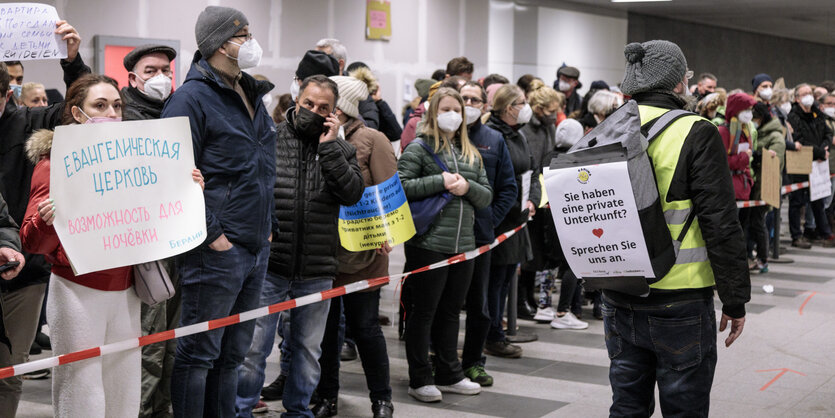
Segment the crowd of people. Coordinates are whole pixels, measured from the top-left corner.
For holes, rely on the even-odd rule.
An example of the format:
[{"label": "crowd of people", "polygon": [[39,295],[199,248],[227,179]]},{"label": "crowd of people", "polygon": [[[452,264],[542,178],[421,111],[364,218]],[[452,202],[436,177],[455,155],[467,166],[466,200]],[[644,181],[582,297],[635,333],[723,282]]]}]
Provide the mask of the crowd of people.
[{"label": "crowd of people", "polygon": [[[223,317],[388,274],[390,246],[355,253],[340,246],[337,223],[340,207],[357,204],[365,189],[398,175],[409,203],[443,198],[443,205],[429,226],[405,243],[405,271],[411,271],[493,242],[499,233],[527,226],[481,257],[410,275],[403,286],[399,319],[409,370],[409,395],[422,402],[439,402],[445,393],[475,395],[493,382],[486,355],[521,358],[524,349],[507,338],[505,314],[512,283],[518,280],[516,317],[546,323],[556,330],[587,330],[590,320],[602,320],[611,363],[612,415],[652,414],[654,384],[659,384],[662,413],[707,415],[716,354],[713,287],[723,303],[719,331],[730,325],[729,346],[742,332],[750,289],[749,272],[767,273],[770,249],[779,243],[777,210],[763,204],[737,209],[736,201],[759,201],[763,159],[778,159],[784,184],[808,181],[808,175],[785,173],[786,152],[811,147],[814,160],[827,161],[835,130],[835,81],[789,87],[765,73],[755,75],[749,88],[726,91],[712,73],[702,73],[693,85],[683,52],[674,44],[662,40],[627,45],[625,78],[616,86],[599,79],[581,96],[580,69],[563,64],[551,85],[529,73],[514,83],[499,73],[474,78],[474,64],[465,57],[452,58],[446,67],[414,83],[418,95],[397,114],[381,96],[381,88],[367,64],[349,61],[346,47],[336,39],[323,39],[303,54],[287,92],[279,95],[269,79],[243,71],[257,67],[262,53],[243,12],[209,5],[194,26],[198,48],[183,84],[172,93],[173,48],[162,45],[139,46],[123,58],[129,84],[121,89],[112,78],[92,73],[78,53],[81,36],[68,22],[59,22],[55,31],[67,41],[67,57],[61,61],[67,97],[54,99],[41,84],[25,82],[21,62],[0,63],[0,178],[0,265],[10,263],[2,275],[0,367],[20,363],[44,348],[62,354]],[[247,416],[266,410],[265,401],[282,400],[287,416],[334,417],[338,412],[340,362],[359,352],[374,417],[393,417],[388,351],[381,326],[379,287],[178,339],[57,367],[52,373],[55,416]],[[189,175],[204,188],[207,236],[202,246],[163,262],[177,287],[176,297],[155,305],[143,305],[134,292],[131,266],[76,276],[52,224],[59,209],[48,196],[52,129],[63,125],[179,117],[189,118],[197,169]],[[670,125],[647,149],[656,174],[669,234],[685,231],[676,263],[644,299],[586,286],[565,261],[540,178],[553,159],[564,154],[629,100],[637,101],[645,129],[671,108],[694,112]],[[793,247],[835,246],[833,197],[811,201],[808,188],[789,193],[789,224]],[[21,376],[0,380],[0,417],[14,417],[21,393]],[[266,362],[279,336],[280,374],[266,386]],[[678,319],[695,316],[703,318],[694,329],[674,329]],[[457,353],[461,310],[467,312],[462,354]],[[660,318],[670,334],[653,335],[647,324]],[[23,377],[45,379],[47,371]]]}]

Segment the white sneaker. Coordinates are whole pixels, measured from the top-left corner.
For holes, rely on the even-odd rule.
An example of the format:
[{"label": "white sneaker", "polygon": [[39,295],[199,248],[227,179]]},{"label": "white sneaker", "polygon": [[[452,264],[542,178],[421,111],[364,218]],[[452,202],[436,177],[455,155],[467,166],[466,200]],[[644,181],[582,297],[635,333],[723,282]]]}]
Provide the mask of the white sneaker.
[{"label": "white sneaker", "polygon": [[426,385],[415,389],[410,387],[408,390],[408,394],[417,400],[425,403],[438,402],[442,401],[442,394],[440,390],[434,385]]},{"label": "white sneaker", "polygon": [[556,329],[571,329],[580,330],[588,328],[589,324],[586,322],[579,320],[572,312],[567,312],[564,316],[560,317],[555,317],[553,321],[551,321],[550,326]]},{"label": "white sneaker", "polygon": [[556,313],[552,307],[545,308],[538,308],[535,316],[534,317],[534,321],[546,321],[550,322],[556,318]]},{"label": "white sneaker", "polygon": [[443,386],[438,384],[437,389],[443,392],[453,393],[467,395],[475,395],[481,393],[481,385],[477,383],[472,382],[469,378],[465,378],[460,381],[452,385]]}]

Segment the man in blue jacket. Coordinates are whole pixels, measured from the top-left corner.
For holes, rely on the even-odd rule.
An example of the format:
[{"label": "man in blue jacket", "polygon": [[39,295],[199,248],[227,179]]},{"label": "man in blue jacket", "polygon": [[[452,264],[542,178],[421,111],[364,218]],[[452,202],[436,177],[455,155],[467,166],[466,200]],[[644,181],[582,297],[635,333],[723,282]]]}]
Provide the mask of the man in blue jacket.
[{"label": "man in blue jacket", "polygon": [[[470,141],[477,147],[481,155],[488,178],[494,193],[491,205],[476,212],[474,231],[477,246],[489,244],[495,239],[494,229],[502,221],[513,204],[517,194],[517,188],[514,171],[508,149],[500,132],[481,124],[481,117],[487,96],[482,86],[475,82],[470,81],[463,85],[460,90],[465,106]],[[476,258],[473,275],[466,301],[467,314],[465,339],[462,356],[462,365],[465,375],[471,380],[483,386],[492,386],[493,378],[484,371],[485,359],[483,352],[491,320],[487,307],[487,297],[491,256],[483,255]]]},{"label": "man in blue jacket", "polygon": [[[272,215],[276,133],[274,125],[261,99],[274,86],[257,80],[240,70],[257,66],[260,61],[261,49],[250,33],[247,18],[239,11],[232,8],[209,6],[198,17],[195,29],[198,48],[185,82],[167,101],[161,117],[189,116],[196,164],[205,178],[207,238],[203,245],[185,254],[181,271],[181,327],[257,308],[269,258],[269,243],[277,223]],[[171,385],[172,404],[175,417],[235,416],[235,399],[237,388],[237,370],[250,346],[255,323],[250,321],[181,338],[178,342]]]}]

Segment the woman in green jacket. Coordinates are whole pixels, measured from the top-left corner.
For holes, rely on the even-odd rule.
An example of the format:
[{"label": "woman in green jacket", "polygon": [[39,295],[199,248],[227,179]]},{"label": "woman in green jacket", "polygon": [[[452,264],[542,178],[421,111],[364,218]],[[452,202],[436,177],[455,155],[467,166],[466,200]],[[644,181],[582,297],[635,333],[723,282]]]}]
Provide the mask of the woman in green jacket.
[{"label": "woman in green jacket", "polygon": [[[475,249],[474,228],[474,211],[491,204],[492,192],[478,151],[468,138],[463,112],[464,104],[458,92],[448,88],[440,88],[433,96],[417,137],[430,147],[447,166],[450,172],[443,171],[435,162],[432,154],[419,144],[413,142],[406,147],[398,163],[398,170],[408,201],[419,200],[447,191],[453,195],[452,200],[441,210],[427,232],[413,238],[405,244],[406,272],[449,258],[453,255]],[[421,402],[436,402],[442,399],[442,392],[473,395],[480,393],[480,385],[472,382],[464,376],[457,352],[460,313],[473,272],[473,260],[466,260],[449,266],[412,275],[405,281],[404,292],[410,294],[405,311],[408,316],[405,337],[410,380],[409,394]],[[428,357],[430,337],[436,358],[434,375]]]},{"label": "woman in green jacket", "polygon": [[[752,165],[754,169],[755,181],[752,187],[751,200],[761,200],[762,161],[767,158],[776,158],[779,164],[780,174],[783,171],[786,147],[783,128],[778,118],[773,116],[768,104],[760,102],[755,105],[752,110],[753,116],[752,122],[757,126],[758,138],[757,144]],[[751,208],[750,224],[747,232],[756,245],[757,260],[749,260],[750,266],[761,273],[768,273],[768,246],[770,234],[766,225],[766,216],[770,210],[770,206],[758,206]],[[779,180],[776,187],[780,186]]]}]

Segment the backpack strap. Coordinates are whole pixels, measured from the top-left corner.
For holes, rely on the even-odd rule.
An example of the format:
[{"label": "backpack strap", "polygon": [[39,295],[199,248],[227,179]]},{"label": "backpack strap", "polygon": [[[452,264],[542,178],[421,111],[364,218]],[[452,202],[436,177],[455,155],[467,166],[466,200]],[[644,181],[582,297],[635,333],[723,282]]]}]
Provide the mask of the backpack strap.
[{"label": "backpack strap", "polygon": [[695,115],[694,113],[681,109],[674,109],[665,113],[647,124],[649,129],[646,135],[648,143],[650,143],[655,139],[677,120],[684,116]]},{"label": "backpack strap", "polygon": [[420,139],[416,137],[412,142],[418,144],[424,148],[433,158],[436,163],[443,171],[448,172],[449,170],[446,165],[434,151],[430,146]]},{"label": "backpack strap", "polygon": [[[655,139],[677,120],[685,116],[691,115],[695,115],[695,113],[680,109],[673,109],[651,121],[641,128],[643,132],[646,127],[649,131],[645,133],[649,144]],[[680,233],[676,240],[677,242],[681,243],[685,237],[696,216],[696,211],[691,209]]]}]

